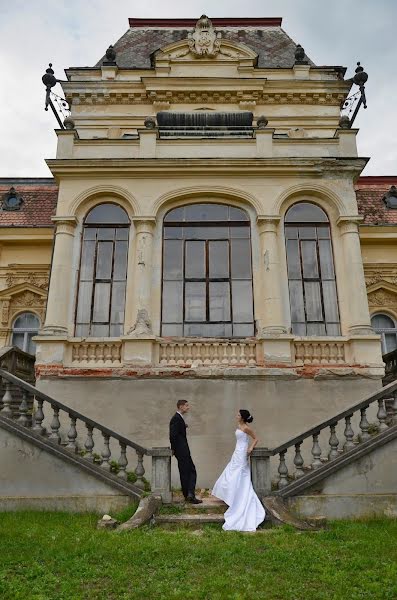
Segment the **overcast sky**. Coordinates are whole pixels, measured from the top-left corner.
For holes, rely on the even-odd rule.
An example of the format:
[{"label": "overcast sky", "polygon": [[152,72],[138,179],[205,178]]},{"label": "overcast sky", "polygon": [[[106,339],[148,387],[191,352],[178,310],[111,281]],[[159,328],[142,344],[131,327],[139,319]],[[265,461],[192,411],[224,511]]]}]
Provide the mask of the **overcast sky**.
[{"label": "overcast sky", "polygon": [[[181,0],[137,2],[122,0],[69,0],[65,2],[51,0],[0,0],[0,106],[1,110],[0,159],[0,177],[26,176],[51,176],[44,159],[54,157],[56,148],[55,119],[51,113],[44,111],[44,87],[40,79],[51,60],[57,78],[64,79],[63,69],[70,66],[93,66],[104,53],[109,44],[116,42],[128,28],[128,17],[184,17],[197,18],[204,13],[212,17],[283,17],[283,27],[297,43],[301,43],[309,57],[317,64],[342,65],[348,68],[347,76],[352,76],[358,59],[369,73],[367,88],[368,109],[361,111],[355,123],[360,129],[358,140],[359,154],[371,158],[364,175],[397,175],[397,46],[396,42],[397,0],[226,0],[208,1]],[[54,90],[59,94],[62,90],[58,85]]]}]

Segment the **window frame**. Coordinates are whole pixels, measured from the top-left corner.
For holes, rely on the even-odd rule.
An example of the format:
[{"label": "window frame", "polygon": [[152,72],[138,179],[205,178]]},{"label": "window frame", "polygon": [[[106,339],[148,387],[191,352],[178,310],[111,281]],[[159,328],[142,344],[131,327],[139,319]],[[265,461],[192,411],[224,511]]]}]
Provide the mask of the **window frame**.
[{"label": "window frame", "polygon": [[[371,325],[374,329],[375,333],[381,336],[381,341],[382,355],[385,355],[396,350],[397,350],[397,322],[395,318],[390,314],[386,312],[377,312],[372,314],[371,315]],[[373,325],[372,321],[375,316],[380,316],[389,318],[394,324],[394,328],[377,328]],[[386,337],[385,339],[386,334],[395,334],[396,346],[393,350],[387,351],[386,342]]]},{"label": "window frame", "polygon": [[[290,281],[300,281],[302,285],[303,308],[305,317],[305,321],[292,321],[292,311],[291,314],[291,329],[294,336],[301,337],[337,337],[341,336],[341,325],[339,301],[338,284],[336,275],[334,246],[331,225],[328,215],[321,205],[305,199],[294,203],[286,211],[284,217],[284,229],[285,247],[290,309],[291,311],[291,294]],[[318,283],[320,294],[321,320],[313,320],[309,321],[307,317],[307,308],[305,282],[312,283]],[[323,212],[326,219],[322,221],[288,221],[288,213],[299,204],[309,204]],[[302,241],[310,241],[315,242],[315,246],[316,266],[318,270],[318,277],[306,277],[304,273],[304,264],[302,246]],[[328,281],[334,283],[334,288],[336,303],[337,321],[326,321],[325,304],[324,300],[325,296],[323,283]],[[320,256],[320,240],[329,240],[332,262],[333,278],[323,278],[322,271]],[[290,277],[289,270],[288,240],[297,240],[299,254],[298,258],[301,278]],[[309,324],[316,324],[324,327],[324,333],[318,334],[308,334],[307,329]],[[315,229],[315,237],[309,237],[301,238],[299,230],[303,228],[311,228]],[[328,238],[319,238],[317,230],[327,228],[328,232]],[[297,229],[297,238],[292,238],[287,235],[287,230],[293,228]],[[294,325],[300,326],[304,325],[305,329],[305,334],[294,332]],[[327,330],[329,326],[338,329],[338,333],[329,333]]]},{"label": "window frame", "polygon": [[[131,223],[127,211],[119,204],[115,202],[102,202],[92,207],[85,216],[81,233],[80,253],[78,275],[78,282],[76,296],[74,320],[74,333],[76,337],[91,338],[107,338],[120,337],[123,333],[123,329],[125,321],[125,306],[127,287],[130,232]],[[103,205],[110,205],[110,204],[120,209],[126,216],[126,223],[102,222],[87,223],[88,218],[94,210]],[[94,321],[95,294],[97,284],[110,284],[109,296],[108,317],[107,321]],[[98,252],[99,242],[112,242],[111,273],[109,278],[102,277],[98,278],[96,276],[98,265]],[[114,292],[114,282],[123,281],[125,285],[123,303],[123,323],[111,323],[112,303]],[[78,322],[79,303],[81,284],[87,282],[91,282],[92,286],[90,302],[90,314],[88,323]],[[125,275],[124,279],[115,281],[114,277],[116,241],[120,241],[126,242],[127,247],[126,252],[126,262]],[[82,263],[84,252],[84,245],[85,241],[93,241],[95,245],[92,262],[92,279],[81,279],[82,267]],[[114,233],[112,239],[98,239],[98,231],[102,229],[113,229]],[[92,334],[92,329],[96,326],[108,327],[108,334]],[[85,230],[95,230],[95,239],[84,239]],[[126,229],[128,234],[125,239],[117,239],[117,230]],[[117,335],[110,335],[111,327],[120,325],[121,332]],[[85,335],[78,333],[78,328],[88,326],[88,334]]]},{"label": "window frame", "polygon": [[[253,284],[252,245],[251,221],[247,212],[243,209],[230,204],[197,202],[187,204],[170,209],[163,217],[162,237],[161,297],[161,336],[169,338],[197,338],[242,339],[253,337],[255,333],[254,293]],[[246,215],[246,219],[240,220],[225,219],[196,221],[192,220],[167,220],[168,215],[175,210],[203,204],[216,207],[222,206],[239,210]],[[233,293],[233,281],[250,281],[250,292],[252,300],[252,321],[234,322]],[[170,281],[182,282],[182,322],[164,321],[164,284]],[[205,321],[186,320],[186,285],[190,283],[205,283]],[[166,237],[166,229],[177,228],[228,228],[235,227],[246,227],[249,235],[241,238],[237,237],[233,238],[229,228],[227,237],[221,235],[214,237],[196,236],[192,238],[182,234],[180,238]],[[227,283],[229,287],[229,320],[210,320],[211,300],[210,287],[211,283]],[[232,277],[232,239],[246,239],[249,246],[250,278]],[[203,242],[204,246],[205,273],[203,277],[186,277],[186,248],[188,242]],[[182,271],[180,279],[167,279],[165,273],[165,254],[166,242],[172,240],[178,240],[182,242]],[[215,277],[210,275],[210,246],[211,242],[224,242],[228,244],[228,277]],[[230,325],[230,335],[220,336],[193,334],[186,333],[186,328],[191,325],[210,327],[212,325]],[[252,331],[251,335],[238,336],[234,334],[235,325],[252,326]],[[182,334],[164,335],[163,331],[164,326],[181,327]]]},{"label": "window frame", "polygon": [[[38,334],[41,326],[41,322],[40,318],[37,314],[32,311],[23,311],[14,317],[11,327],[11,345],[19,348],[30,355],[29,348],[30,343],[33,337]],[[34,316],[37,320],[38,324],[37,328],[15,328],[15,324],[18,319],[25,315],[30,315]],[[23,348],[21,348],[14,343],[14,334],[24,334],[23,343]],[[34,336],[29,337],[33,332]],[[36,348],[34,346],[34,351]],[[36,354],[34,352],[32,355]]]}]

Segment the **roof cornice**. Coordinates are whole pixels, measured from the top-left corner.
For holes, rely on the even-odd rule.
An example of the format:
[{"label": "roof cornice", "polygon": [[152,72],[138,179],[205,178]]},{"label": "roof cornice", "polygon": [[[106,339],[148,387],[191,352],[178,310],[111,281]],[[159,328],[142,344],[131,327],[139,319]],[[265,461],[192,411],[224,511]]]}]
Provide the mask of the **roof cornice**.
[{"label": "roof cornice", "polygon": [[[271,18],[256,17],[252,18],[210,18],[214,27],[234,27],[238,28],[245,27],[280,27],[282,23],[282,18],[278,17]],[[129,24],[131,28],[165,28],[169,29],[190,27],[195,28],[198,19],[184,18],[177,19],[171,18],[166,19],[146,18],[129,18]]]}]

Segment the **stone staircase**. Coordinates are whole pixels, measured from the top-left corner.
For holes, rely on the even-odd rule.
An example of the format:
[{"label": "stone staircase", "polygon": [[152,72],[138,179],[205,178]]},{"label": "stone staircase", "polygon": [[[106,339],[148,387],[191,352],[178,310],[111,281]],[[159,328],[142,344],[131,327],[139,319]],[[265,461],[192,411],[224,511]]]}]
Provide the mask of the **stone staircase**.
[{"label": "stone staircase", "polygon": [[[152,462],[152,474],[151,491],[167,502],[171,502],[171,452],[169,448],[145,448],[37,390],[34,386],[0,368],[0,375],[4,393],[0,402],[0,478],[1,482],[0,503],[5,500],[5,506],[17,505],[18,494],[24,483],[18,484],[22,478],[26,483],[25,490],[37,490],[41,495],[30,499],[37,506],[37,498],[66,497],[78,497],[80,507],[85,489],[91,490],[91,496],[99,495],[110,496],[114,494],[124,497],[127,503],[141,498],[144,492],[151,488],[145,477],[144,459],[150,458]],[[19,459],[20,455],[26,456],[25,465]],[[81,474],[88,476],[86,483],[81,479]],[[33,467],[26,468],[29,461]],[[52,462],[46,459],[52,456]]]},{"label": "stone staircase", "polygon": [[[207,497],[202,505],[182,505],[171,493],[171,452],[169,448],[145,448],[37,390],[33,385],[0,368],[3,395],[0,404],[0,477],[2,484],[0,494],[0,510],[3,499],[16,498],[21,494],[18,482],[26,481],[26,489],[39,489],[42,499],[49,497],[59,488],[59,494],[67,494],[69,484],[75,495],[87,488],[92,490],[92,497],[114,493],[129,501],[140,498],[150,487],[144,476],[146,471],[144,461],[151,459],[151,492],[172,507],[162,510],[155,518],[156,524],[169,527],[181,524],[196,526],[205,523],[222,524],[225,505]],[[288,501],[309,494],[321,495],[323,488],[336,475],[343,472],[352,465],[360,465],[364,459],[374,456],[384,448],[391,448],[386,460],[394,460],[393,444],[397,441],[397,382],[393,382],[331,418],[320,423],[275,448],[256,448],[251,457],[252,484],[269,513],[284,514],[283,522],[287,522]],[[397,497],[397,486],[388,475],[396,471],[394,462],[386,473],[389,488],[386,492]],[[45,463],[44,456],[51,457],[56,461],[48,474],[49,462]],[[91,483],[82,482],[81,476],[86,476]],[[26,465],[19,460],[21,455],[26,457]],[[74,492],[73,484],[81,479]],[[276,504],[271,497],[280,499]]]},{"label": "stone staircase", "polygon": [[214,524],[222,526],[224,522],[224,513],[228,507],[221,501],[213,497],[203,497],[203,504],[193,505],[176,500],[172,505],[163,507],[158,514],[154,515],[153,522],[154,525],[169,529],[182,527],[193,528],[199,528],[203,525],[210,524]]}]

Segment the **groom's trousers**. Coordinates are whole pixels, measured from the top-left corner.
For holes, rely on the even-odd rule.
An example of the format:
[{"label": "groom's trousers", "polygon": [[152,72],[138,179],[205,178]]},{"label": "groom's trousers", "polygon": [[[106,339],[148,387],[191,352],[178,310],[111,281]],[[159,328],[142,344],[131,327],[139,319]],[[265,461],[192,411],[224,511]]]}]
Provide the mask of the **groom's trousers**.
[{"label": "groom's trousers", "polygon": [[182,491],[185,498],[189,497],[195,497],[195,491],[197,476],[196,469],[194,464],[190,455],[186,456],[177,456],[176,454],[180,476]]}]

